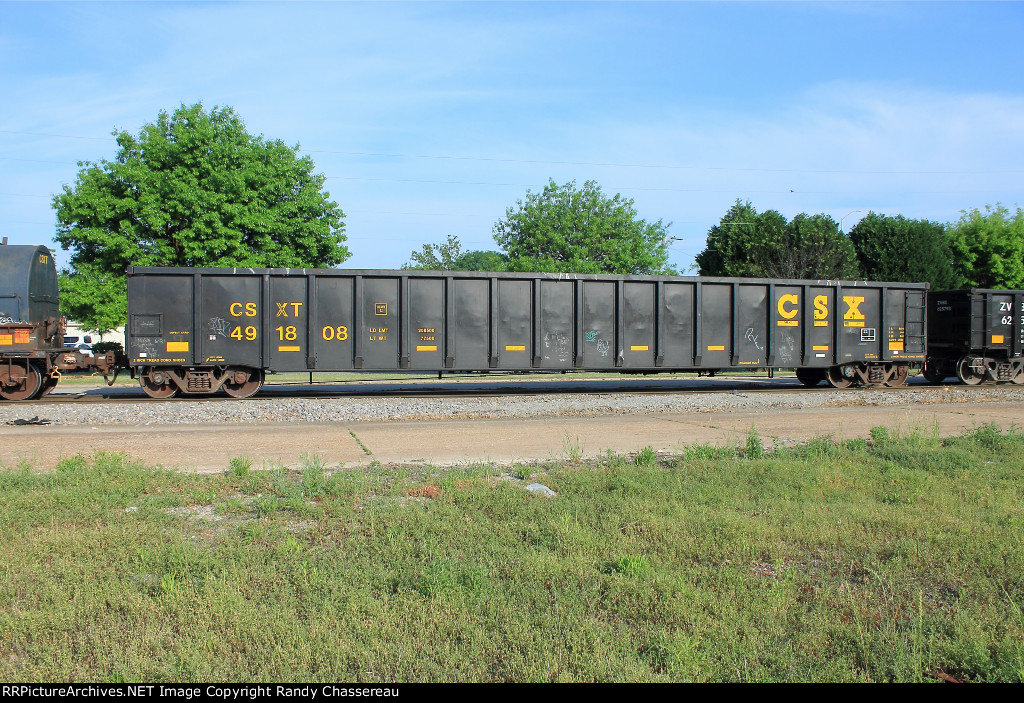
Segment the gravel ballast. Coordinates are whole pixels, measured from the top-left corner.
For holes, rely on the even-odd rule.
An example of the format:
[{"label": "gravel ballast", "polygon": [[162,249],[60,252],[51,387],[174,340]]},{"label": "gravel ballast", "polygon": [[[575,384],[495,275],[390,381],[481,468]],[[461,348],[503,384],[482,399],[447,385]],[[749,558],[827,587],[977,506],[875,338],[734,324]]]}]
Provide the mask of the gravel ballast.
[{"label": "gravel ballast", "polygon": [[1006,386],[971,388],[955,385],[938,387],[874,390],[751,391],[638,393],[614,392],[515,394],[492,397],[273,397],[231,401],[222,400],[122,401],[114,403],[88,402],[69,402],[49,404],[0,403],[0,425],[39,416],[56,425],[124,425],[128,426],[207,423],[258,423],[349,422],[363,420],[381,420],[497,418],[675,413],[710,413],[734,410],[770,412],[774,409],[827,407],[886,406],[894,407],[925,404],[1024,401],[1024,387]]}]

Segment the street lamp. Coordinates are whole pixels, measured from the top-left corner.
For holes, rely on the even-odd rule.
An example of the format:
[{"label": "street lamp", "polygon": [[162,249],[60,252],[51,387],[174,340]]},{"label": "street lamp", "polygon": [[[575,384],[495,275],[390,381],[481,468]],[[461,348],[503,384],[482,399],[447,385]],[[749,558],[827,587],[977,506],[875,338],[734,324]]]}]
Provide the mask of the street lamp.
[{"label": "street lamp", "polygon": [[850,215],[856,213],[860,213],[864,211],[858,210],[852,210],[842,217],[840,221],[840,229],[841,233],[845,233],[843,227],[843,221]]}]

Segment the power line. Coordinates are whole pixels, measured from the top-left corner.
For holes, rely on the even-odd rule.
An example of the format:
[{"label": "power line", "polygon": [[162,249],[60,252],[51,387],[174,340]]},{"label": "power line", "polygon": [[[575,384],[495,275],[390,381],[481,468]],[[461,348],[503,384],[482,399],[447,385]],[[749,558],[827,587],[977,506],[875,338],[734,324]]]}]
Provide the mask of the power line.
[{"label": "power line", "polygon": [[[412,154],[397,152],[382,152],[317,149],[304,149],[308,154],[330,154],[384,158],[394,158],[541,165],[604,167],[704,171],[727,171],[761,173],[792,173],[851,175],[991,175],[996,174],[1007,175],[1024,173],[1021,169],[995,171],[991,170],[935,169],[928,170],[844,169],[773,168],[715,165],[707,166],[687,164],[664,164],[531,159],[518,159],[501,157],[433,154]],[[17,134],[69,139],[104,141],[115,141],[114,137],[99,137],[68,135],[16,130],[0,130],[4,134]]]},{"label": "power line", "polygon": [[680,170],[728,171],[749,172],[782,173],[837,174],[874,175],[958,175],[1020,174],[1024,172],[1020,170],[993,171],[989,170],[888,170],[761,168],[730,166],[711,166],[601,162],[524,159],[446,155],[409,154],[380,152],[367,152],[332,150],[310,150],[306,153],[324,153],[341,155],[462,161],[474,161],[519,164],[536,164],[605,167]]}]

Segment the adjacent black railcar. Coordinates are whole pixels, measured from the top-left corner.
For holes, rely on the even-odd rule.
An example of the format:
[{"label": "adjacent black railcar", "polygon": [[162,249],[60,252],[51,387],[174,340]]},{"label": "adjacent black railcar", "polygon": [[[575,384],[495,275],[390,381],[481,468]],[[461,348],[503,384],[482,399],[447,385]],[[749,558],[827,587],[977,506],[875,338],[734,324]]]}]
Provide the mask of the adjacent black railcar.
[{"label": "adjacent black railcar", "polygon": [[6,245],[6,237],[0,247],[0,397],[10,400],[27,400],[50,392],[58,384],[61,370],[95,367],[105,372],[114,365],[114,355],[102,355],[95,359],[84,359],[80,352],[64,345],[65,321],[59,309],[57,273],[51,252],[44,246]]},{"label": "adjacent black railcar", "polygon": [[1024,291],[970,288],[972,289],[929,292],[928,357],[922,374],[932,382],[937,383],[954,375],[967,385],[976,385],[986,380],[1024,384]]},{"label": "adjacent black railcar", "polygon": [[549,371],[572,370],[654,372],[791,367],[807,385],[902,385],[911,365],[925,362],[925,284],[604,275],[348,270],[128,268],[127,355],[147,395],[163,399],[179,392],[211,393],[223,388],[230,396],[249,397],[260,389],[267,371]]}]

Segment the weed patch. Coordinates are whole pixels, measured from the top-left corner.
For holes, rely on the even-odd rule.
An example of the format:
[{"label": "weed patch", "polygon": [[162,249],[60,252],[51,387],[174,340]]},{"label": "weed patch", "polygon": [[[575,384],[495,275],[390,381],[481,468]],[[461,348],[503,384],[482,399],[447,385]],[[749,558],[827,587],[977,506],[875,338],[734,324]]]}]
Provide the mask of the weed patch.
[{"label": "weed patch", "polygon": [[[305,457],[298,471],[257,467],[238,457],[218,477],[171,473],[112,454],[68,457],[47,474],[23,467],[0,471],[0,676],[3,680],[200,681],[206,680],[627,681],[922,681],[945,677],[971,681],[1024,681],[1024,493],[1024,434],[982,425],[958,437],[940,438],[935,431],[876,428],[868,441],[840,442],[824,435],[802,445],[766,448],[755,432],[733,447],[695,446],[659,457],[650,446],[633,456],[608,455],[595,462],[574,459],[570,442],[565,461],[503,469],[486,466],[341,469],[316,456]],[[558,497],[539,498],[524,488],[533,479],[553,488]]]}]

